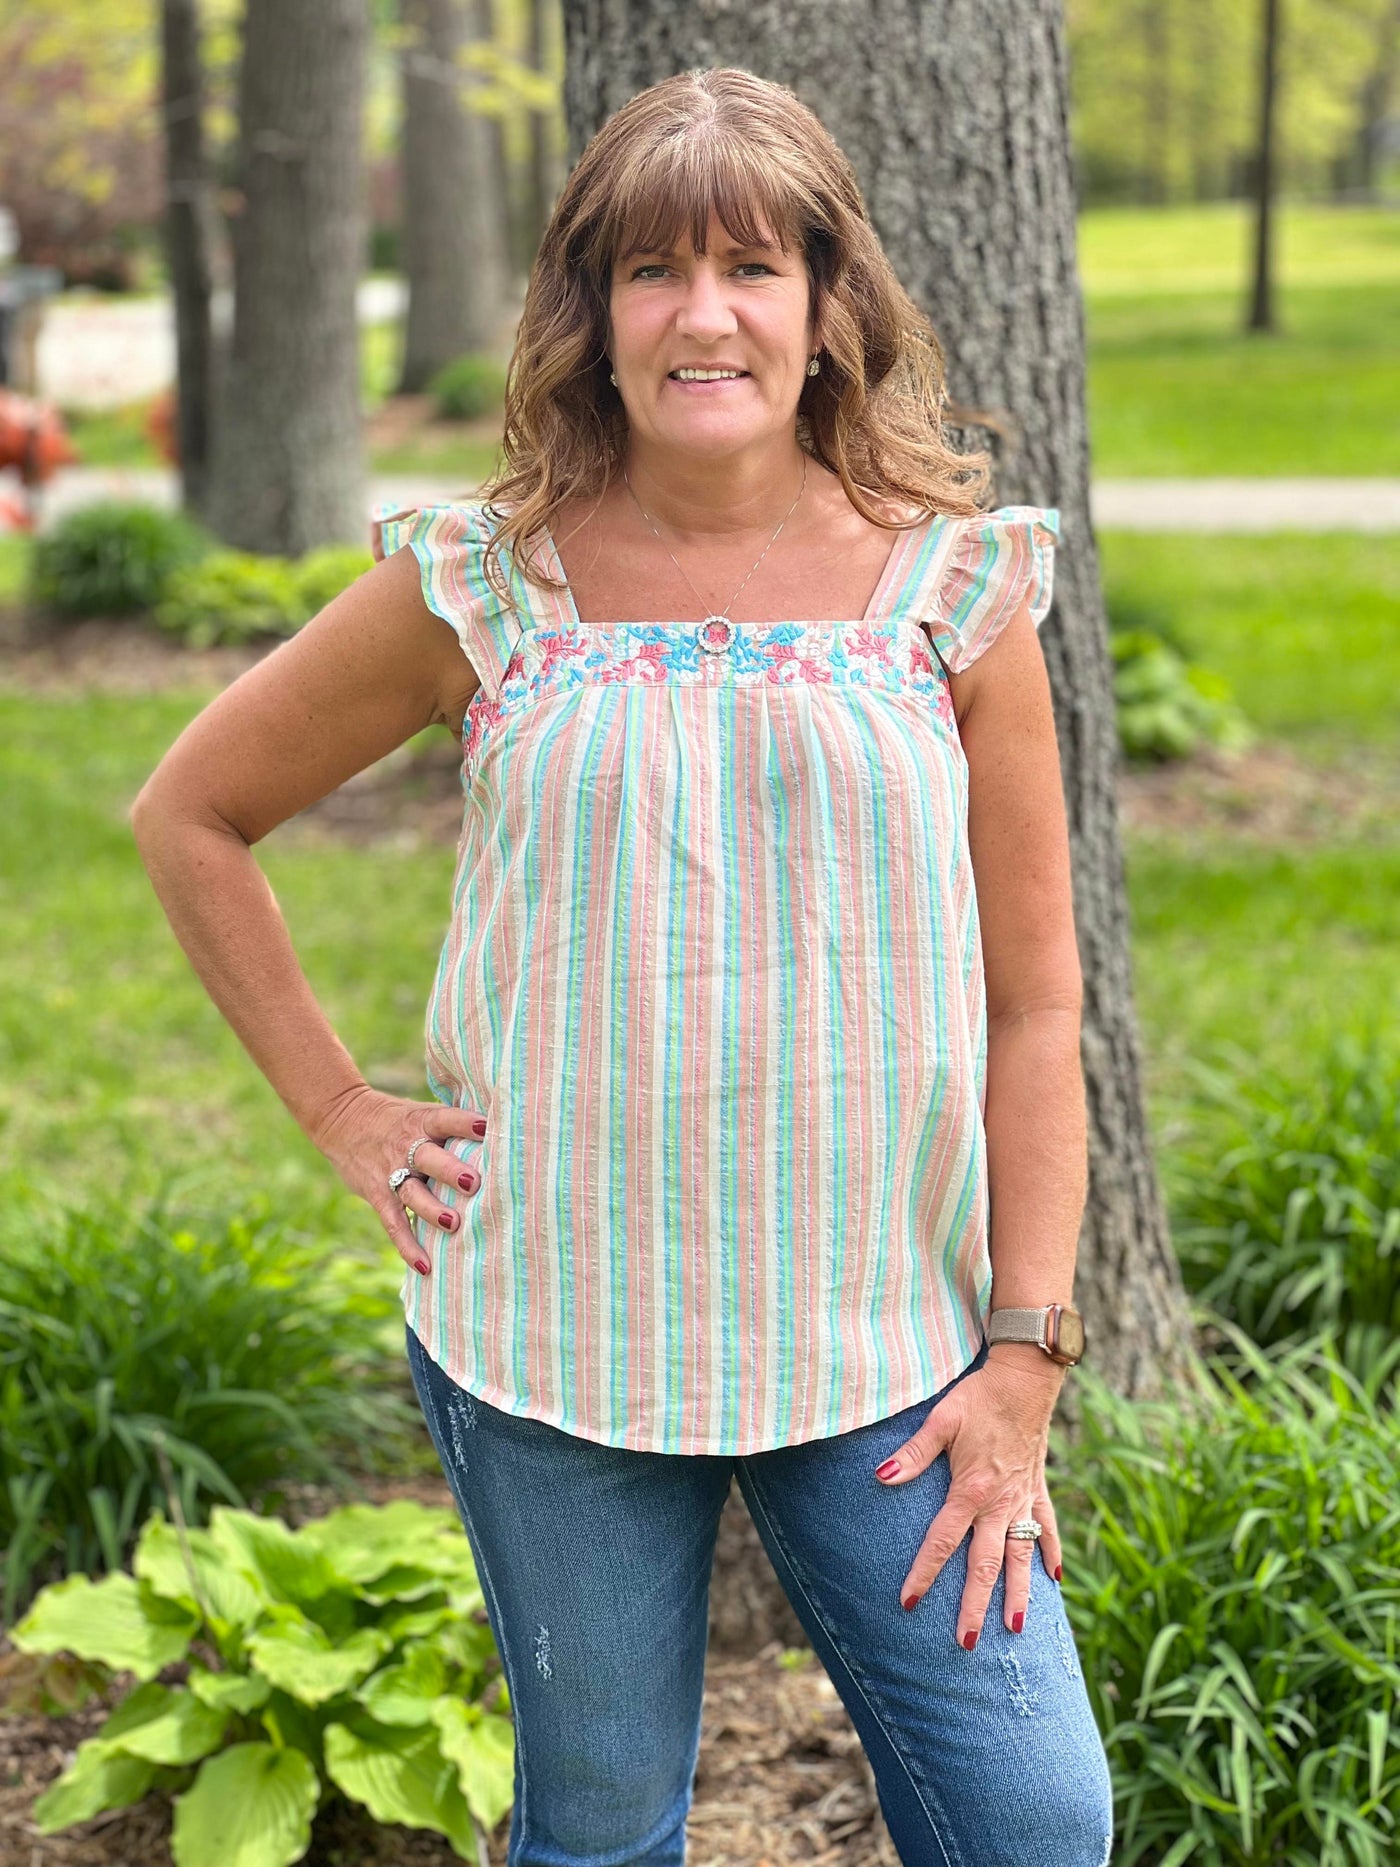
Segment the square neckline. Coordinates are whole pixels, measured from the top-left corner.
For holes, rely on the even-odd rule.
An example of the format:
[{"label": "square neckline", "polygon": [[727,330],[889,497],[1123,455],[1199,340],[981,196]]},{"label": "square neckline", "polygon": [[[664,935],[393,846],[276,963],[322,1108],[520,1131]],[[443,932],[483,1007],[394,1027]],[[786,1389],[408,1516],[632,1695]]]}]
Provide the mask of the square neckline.
[{"label": "square neckline", "polygon": [[[760,622],[735,622],[733,628],[748,631],[786,627],[867,628],[886,618],[885,604],[910,540],[925,540],[936,526],[946,521],[947,514],[931,514],[918,524],[898,527],[876,584],[862,617],[851,619],[778,618]],[[543,524],[538,528],[544,547],[535,554],[544,558],[545,568],[558,576],[564,588],[548,594],[525,582],[531,628],[549,628],[555,625],[538,614],[539,601],[557,601],[566,614],[568,628],[579,630],[591,630],[609,634],[629,629],[673,628],[695,630],[706,620],[651,619],[638,621],[582,622],[571,582],[567,576],[550,526]]]}]

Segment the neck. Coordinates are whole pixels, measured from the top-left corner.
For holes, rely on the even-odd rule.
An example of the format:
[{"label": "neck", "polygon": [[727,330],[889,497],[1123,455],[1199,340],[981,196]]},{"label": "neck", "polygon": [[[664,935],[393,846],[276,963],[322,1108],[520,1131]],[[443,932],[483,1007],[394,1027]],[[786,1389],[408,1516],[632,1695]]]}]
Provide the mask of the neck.
[{"label": "neck", "polygon": [[692,454],[680,457],[633,445],[624,461],[632,496],[619,475],[620,490],[629,503],[635,500],[660,528],[682,539],[707,540],[773,531],[789,512],[804,485],[804,468],[810,484],[812,466],[794,440],[757,457],[698,459]]}]

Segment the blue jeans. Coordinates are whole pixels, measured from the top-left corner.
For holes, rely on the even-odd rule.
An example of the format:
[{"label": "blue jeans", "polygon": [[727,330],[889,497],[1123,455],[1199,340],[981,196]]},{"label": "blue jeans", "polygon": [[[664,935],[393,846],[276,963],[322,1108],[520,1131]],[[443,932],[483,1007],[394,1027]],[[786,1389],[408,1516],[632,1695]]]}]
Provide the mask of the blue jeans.
[{"label": "blue jeans", "polygon": [[712,1552],[733,1475],[783,1587],[849,1713],[873,1769],[884,1819],[904,1867],[1108,1867],[1113,1823],[1109,1771],[1058,1586],[1034,1551],[1025,1628],[1016,1636],[1003,1625],[1004,1575],[998,1579],[976,1648],[965,1652],[955,1641],[971,1531],[912,1612],[900,1607],[899,1588],[951,1482],[946,1453],[916,1480],[886,1490],[872,1474],[952,1387],[986,1360],[986,1341],[964,1376],[902,1412],[843,1434],[745,1456],[676,1455],[607,1446],[492,1407],[448,1378],[407,1327],[408,1362],[425,1419],[469,1539],[509,1690],[515,1729],[515,1794],[508,1845],[509,1867],[661,1867],[685,1862],[685,1827],[699,1745]]}]

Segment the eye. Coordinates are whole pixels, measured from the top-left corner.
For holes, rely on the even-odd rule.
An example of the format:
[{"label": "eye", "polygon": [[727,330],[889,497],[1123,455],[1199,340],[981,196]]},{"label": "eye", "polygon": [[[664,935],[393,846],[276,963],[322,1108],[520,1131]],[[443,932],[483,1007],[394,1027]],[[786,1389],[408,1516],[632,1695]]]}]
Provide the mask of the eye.
[{"label": "eye", "polygon": [[634,269],[630,275],[631,279],[636,279],[646,272],[664,270],[659,262],[638,267]]},{"label": "eye", "polygon": [[751,267],[756,267],[764,272],[772,273],[773,269],[764,262],[743,262],[738,270],[745,270]]}]

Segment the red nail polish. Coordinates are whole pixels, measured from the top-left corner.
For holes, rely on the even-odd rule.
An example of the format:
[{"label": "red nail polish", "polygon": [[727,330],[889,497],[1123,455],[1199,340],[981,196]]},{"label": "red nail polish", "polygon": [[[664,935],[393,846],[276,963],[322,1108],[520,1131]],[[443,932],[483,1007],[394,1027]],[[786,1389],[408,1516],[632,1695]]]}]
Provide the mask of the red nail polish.
[{"label": "red nail polish", "polygon": [[477,1184],[477,1177],[469,1171],[459,1176],[459,1186],[465,1190],[474,1191]]},{"label": "red nail polish", "polygon": [[1019,1611],[1013,1616],[1012,1625],[1013,1632],[1019,1633],[1022,1631],[1024,1623],[1024,1612]]},{"label": "red nail polish", "polygon": [[425,1260],[418,1260],[415,1267],[420,1274],[428,1274],[430,1270],[430,1264]]},{"label": "red nail polish", "polygon": [[917,1604],[921,1597],[916,1594],[911,1594],[902,1600],[902,1607],[906,1610],[912,1610]]},{"label": "red nail polish", "polygon": [[899,1461],[891,1457],[878,1467],[875,1474],[879,1479],[886,1479],[898,1473],[900,1469]]},{"label": "red nail polish", "polygon": [[445,1231],[450,1231],[454,1229],[456,1222],[456,1214],[450,1211],[446,1211],[438,1223],[438,1229]]},{"label": "red nail polish", "polygon": [[478,1117],[473,1120],[472,1125],[472,1133],[478,1138],[484,1138],[487,1130],[487,1125],[485,1119]]},{"label": "red nail polish", "polygon": [[1057,1565],[1054,1571],[1054,1578],[1058,1583],[1061,1579],[1062,1575],[1062,1565],[1057,1564]]},{"label": "red nail polish", "polygon": [[964,1636],[963,1643],[965,1649],[970,1651],[975,1647],[978,1637],[977,1632],[973,1631]]}]

